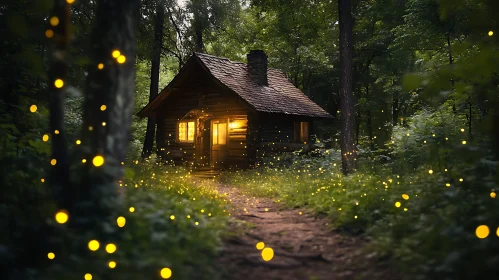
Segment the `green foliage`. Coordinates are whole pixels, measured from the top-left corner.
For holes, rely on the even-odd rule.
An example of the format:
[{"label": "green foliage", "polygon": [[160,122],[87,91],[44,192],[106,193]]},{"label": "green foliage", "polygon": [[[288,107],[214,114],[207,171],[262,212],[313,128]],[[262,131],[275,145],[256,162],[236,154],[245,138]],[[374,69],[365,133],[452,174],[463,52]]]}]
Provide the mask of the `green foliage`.
[{"label": "green foliage", "polygon": [[[122,216],[127,219],[124,228],[117,227],[116,220],[100,220],[94,231],[57,224],[53,219],[56,209],[47,192],[50,182],[41,183],[39,179],[34,179],[34,169],[27,173],[19,170],[1,178],[30,187],[14,188],[8,192],[9,196],[2,199],[2,220],[8,223],[2,223],[1,255],[2,263],[9,264],[17,263],[30,254],[35,263],[24,263],[19,267],[10,267],[6,279],[15,279],[20,276],[24,279],[72,279],[83,278],[84,274],[91,273],[95,278],[118,279],[159,278],[159,271],[165,267],[172,269],[175,279],[217,279],[217,271],[212,266],[228,216],[225,199],[217,194],[214,188],[205,182],[195,182],[186,171],[177,168],[165,166],[154,166],[150,163],[140,164],[131,163],[127,170],[125,179],[116,186],[121,194],[121,206],[115,210],[115,217]],[[33,244],[25,241],[37,234],[44,234],[43,244]],[[95,239],[101,243],[98,251],[92,253],[87,246],[88,242]],[[112,254],[105,253],[105,247],[109,242],[117,245],[117,251]],[[106,263],[114,260],[117,264],[116,269],[110,269]],[[54,260],[47,260],[47,252],[53,252],[56,256]],[[92,205],[88,205],[87,211],[92,211]],[[4,186],[9,186],[8,181],[3,181]]]}]

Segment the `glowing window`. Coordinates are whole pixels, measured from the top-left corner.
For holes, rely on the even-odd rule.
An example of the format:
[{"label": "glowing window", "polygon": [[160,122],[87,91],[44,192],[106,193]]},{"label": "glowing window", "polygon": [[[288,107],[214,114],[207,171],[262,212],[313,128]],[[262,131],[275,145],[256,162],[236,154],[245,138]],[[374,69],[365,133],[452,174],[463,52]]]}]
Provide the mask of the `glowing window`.
[{"label": "glowing window", "polygon": [[298,142],[306,144],[309,140],[309,123],[307,122],[295,122],[294,129],[294,138],[295,142]]},{"label": "glowing window", "polygon": [[187,122],[188,121],[183,121],[178,123],[178,141],[181,142],[194,142],[195,126],[195,122],[191,121]]},{"label": "glowing window", "polygon": [[213,145],[224,145],[226,144],[227,132],[227,123],[213,123],[213,133],[212,131],[213,139]]}]

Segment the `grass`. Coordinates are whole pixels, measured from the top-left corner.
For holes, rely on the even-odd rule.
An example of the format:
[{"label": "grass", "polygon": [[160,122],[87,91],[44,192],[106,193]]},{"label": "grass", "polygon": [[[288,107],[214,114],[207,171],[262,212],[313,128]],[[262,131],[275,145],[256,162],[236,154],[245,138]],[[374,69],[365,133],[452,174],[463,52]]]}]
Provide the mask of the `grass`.
[{"label": "grass", "polygon": [[[359,161],[361,168],[353,175],[343,177],[334,151],[319,157],[285,155],[268,160],[263,166],[257,169],[223,174],[221,181],[239,186],[244,193],[255,196],[270,197],[280,201],[285,208],[307,207],[319,214],[327,214],[337,228],[351,234],[362,234],[368,236],[373,240],[370,250],[376,251],[379,256],[391,257],[399,269],[410,279],[439,279],[450,277],[449,279],[476,279],[486,277],[498,272],[499,260],[495,254],[499,248],[499,236],[495,236],[495,229],[499,227],[499,217],[493,214],[499,212],[499,205],[495,199],[491,198],[491,186],[495,186],[493,177],[477,177],[478,171],[465,164],[461,165],[457,163],[448,169],[432,167],[422,164],[415,168],[403,168],[404,162],[400,160],[385,164],[369,160]],[[480,225],[487,225],[490,229],[489,237],[482,239],[477,238],[475,230]]]},{"label": "grass", "polygon": [[[115,215],[125,217],[126,223],[124,227],[118,227],[115,220],[101,223],[105,233],[77,232],[59,227],[58,237],[59,243],[63,242],[60,250],[55,252],[56,256],[42,278],[53,279],[83,279],[85,274],[90,273],[94,279],[161,279],[160,273],[163,268],[171,269],[173,279],[217,279],[219,273],[214,263],[222,237],[226,230],[229,213],[226,199],[222,196],[208,183],[195,182],[185,170],[175,167],[147,164],[132,164],[126,171],[126,175],[119,188],[123,195],[121,206]],[[96,239],[102,244],[97,252],[81,251],[90,239]],[[110,242],[117,246],[116,252],[112,254],[106,253],[104,248]],[[110,261],[116,262],[116,266],[113,270],[107,266]]]}]

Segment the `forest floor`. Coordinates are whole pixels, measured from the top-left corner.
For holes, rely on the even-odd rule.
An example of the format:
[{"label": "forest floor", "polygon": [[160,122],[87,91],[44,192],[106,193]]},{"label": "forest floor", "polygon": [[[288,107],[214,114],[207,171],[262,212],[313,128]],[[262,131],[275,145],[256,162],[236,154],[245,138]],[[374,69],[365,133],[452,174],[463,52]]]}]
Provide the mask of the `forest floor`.
[{"label": "forest floor", "polygon": [[[231,211],[231,221],[229,227],[229,234],[224,238],[222,250],[217,261],[220,270],[224,272],[223,279],[232,280],[249,280],[284,279],[288,280],[351,279],[395,279],[387,261],[382,262],[373,254],[366,254],[364,248],[369,243],[358,236],[349,236],[332,229],[329,224],[330,220],[324,217],[318,217],[310,211],[302,209],[282,209],[279,204],[269,198],[257,198],[246,196],[240,192],[236,186],[217,184],[219,193],[225,194],[235,208]],[[274,258],[267,262],[262,259],[260,250],[256,249],[256,244],[261,241],[274,250]]]}]

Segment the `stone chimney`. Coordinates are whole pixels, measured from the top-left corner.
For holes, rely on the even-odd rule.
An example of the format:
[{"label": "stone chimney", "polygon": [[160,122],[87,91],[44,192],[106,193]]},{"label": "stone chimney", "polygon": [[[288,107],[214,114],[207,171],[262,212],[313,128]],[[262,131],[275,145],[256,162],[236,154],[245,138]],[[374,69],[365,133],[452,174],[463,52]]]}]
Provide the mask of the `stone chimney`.
[{"label": "stone chimney", "polygon": [[263,50],[252,50],[247,54],[247,58],[248,64],[247,62],[248,71],[252,79],[258,84],[264,86],[268,86],[267,69],[267,56]]}]

